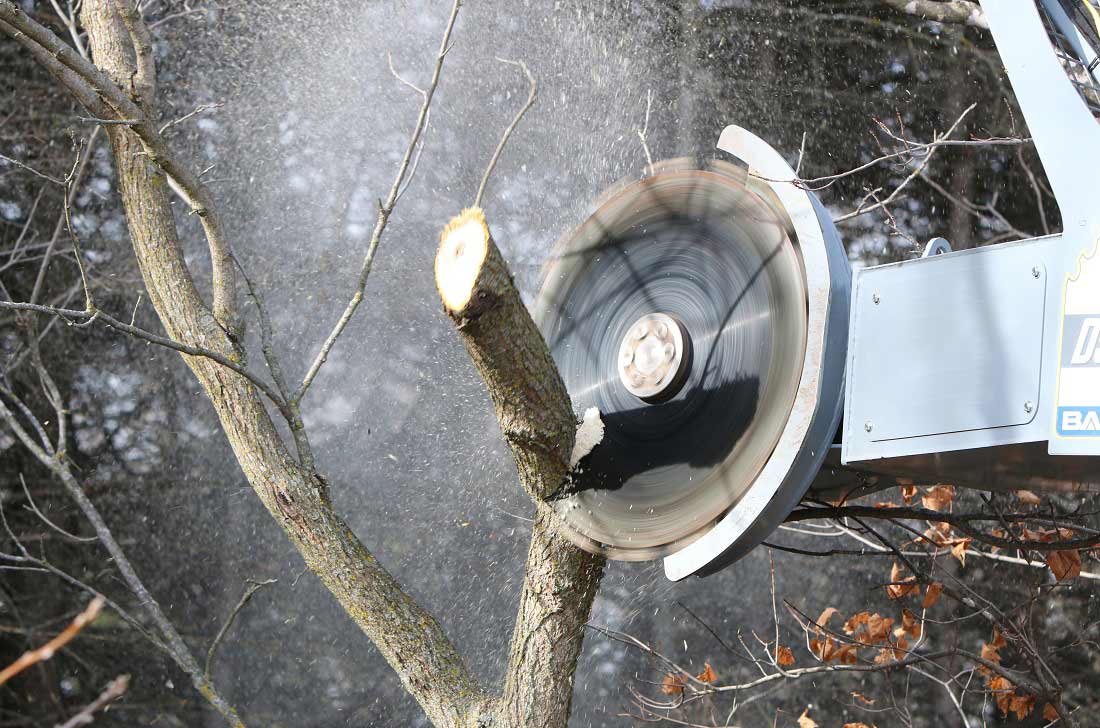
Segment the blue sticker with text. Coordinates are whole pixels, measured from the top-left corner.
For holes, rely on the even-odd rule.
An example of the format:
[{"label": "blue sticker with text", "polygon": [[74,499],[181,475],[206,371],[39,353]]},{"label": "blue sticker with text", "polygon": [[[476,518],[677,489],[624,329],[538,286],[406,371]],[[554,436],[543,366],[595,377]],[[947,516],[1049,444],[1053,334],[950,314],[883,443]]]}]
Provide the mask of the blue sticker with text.
[{"label": "blue sticker with text", "polygon": [[1087,437],[1100,436],[1100,406],[1080,407],[1063,407],[1058,408],[1057,430],[1059,435],[1070,437],[1076,436]]}]

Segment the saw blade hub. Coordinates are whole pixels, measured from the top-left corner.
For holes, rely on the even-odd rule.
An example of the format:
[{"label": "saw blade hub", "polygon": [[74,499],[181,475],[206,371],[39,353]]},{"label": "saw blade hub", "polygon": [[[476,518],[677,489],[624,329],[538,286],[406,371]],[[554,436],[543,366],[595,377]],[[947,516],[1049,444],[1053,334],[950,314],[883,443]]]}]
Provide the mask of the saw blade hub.
[{"label": "saw blade hub", "polygon": [[646,402],[659,402],[674,396],[683,384],[688,367],[691,342],[687,330],[678,320],[664,313],[651,313],[641,317],[631,326],[621,342],[618,360],[618,372],[621,383],[630,393]]}]

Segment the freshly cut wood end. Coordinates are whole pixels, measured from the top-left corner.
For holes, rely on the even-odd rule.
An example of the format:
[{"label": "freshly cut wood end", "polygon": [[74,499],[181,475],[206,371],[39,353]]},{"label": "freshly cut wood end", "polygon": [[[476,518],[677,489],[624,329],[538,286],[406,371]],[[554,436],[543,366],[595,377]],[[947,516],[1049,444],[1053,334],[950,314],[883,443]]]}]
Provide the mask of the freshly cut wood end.
[{"label": "freshly cut wood end", "polygon": [[441,234],[441,241],[435,262],[435,278],[438,291],[447,310],[454,312],[461,312],[468,304],[489,248],[490,235],[482,210],[476,207],[465,209],[445,226]]}]

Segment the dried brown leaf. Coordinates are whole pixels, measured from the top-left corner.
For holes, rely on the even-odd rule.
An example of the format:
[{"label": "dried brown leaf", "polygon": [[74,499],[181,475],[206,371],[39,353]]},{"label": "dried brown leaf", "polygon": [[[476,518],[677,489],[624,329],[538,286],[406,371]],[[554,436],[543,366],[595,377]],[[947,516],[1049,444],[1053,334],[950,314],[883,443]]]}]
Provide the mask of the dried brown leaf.
[{"label": "dried brown leaf", "polygon": [[661,692],[667,695],[682,695],[684,691],[684,679],[681,675],[674,673],[666,673],[662,679]]},{"label": "dried brown leaf", "polygon": [[893,618],[885,617],[876,613],[869,618],[864,636],[869,644],[873,644],[887,640],[891,629],[895,621]]},{"label": "dried brown leaf", "polygon": [[818,724],[808,716],[809,706],[803,712],[798,719],[799,728],[818,728]]},{"label": "dried brown leaf", "polygon": [[966,552],[973,540],[969,537],[954,539],[951,548],[951,554],[958,560],[961,565],[965,565],[965,560]]},{"label": "dried brown leaf", "polygon": [[919,639],[922,633],[922,625],[920,620],[910,609],[906,608],[903,611],[903,616],[901,628],[906,634],[915,639]]},{"label": "dried brown leaf", "polygon": [[1009,711],[1014,692],[1014,685],[1008,680],[1002,676],[998,675],[989,679],[987,683],[988,688],[993,694],[997,707],[1003,715],[1007,715]]},{"label": "dried brown leaf", "polygon": [[847,664],[855,664],[858,656],[857,653],[858,646],[854,644],[848,643],[841,646],[831,653],[827,661],[835,661]]},{"label": "dried brown leaf", "polygon": [[939,582],[934,582],[928,585],[922,604],[922,609],[929,609],[937,603],[940,597],[943,588],[943,584]]},{"label": "dried brown leaf", "polygon": [[894,600],[900,599],[913,593],[919,589],[915,576],[901,578],[901,568],[895,561],[891,571],[890,582],[886,587],[887,597]]},{"label": "dried brown leaf", "polygon": [[776,652],[775,658],[778,665],[782,667],[787,667],[795,664],[795,659],[792,651],[789,647],[783,646],[779,646]]},{"label": "dried brown leaf", "polygon": [[951,505],[955,496],[955,491],[954,486],[948,485],[937,485],[921,497],[922,505],[926,508],[931,510],[942,511],[948,509]]},{"label": "dried brown leaf", "polygon": [[843,626],[843,629],[845,633],[850,635],[854,633],[862,626],[867,624],[871,617],[871,612],[864,611],[854,615],[847,620]]},{"label": "dried brown leaf", "polygon": [[1074,549],[1048,552],[1046,556],[1046,563],[1055,577],[1059,581],[1072,579],[1080,575],[1082,563],[1080,552]]},{"label": "dried brown leaf", "polygon": [[1036,698],[1034,695],[1022,695],[1017,692],[1012,697],[1009,703],[1009,710],[1016,714],[1017,720],[1022,720],[1031,713],[1035,706]]},{"label": "dried brown leaf", "polygon": [[820,627],[824,628],[833,615],[837,614],[838,610],[834,607],[827,607],[817,619],[816,624]]}]

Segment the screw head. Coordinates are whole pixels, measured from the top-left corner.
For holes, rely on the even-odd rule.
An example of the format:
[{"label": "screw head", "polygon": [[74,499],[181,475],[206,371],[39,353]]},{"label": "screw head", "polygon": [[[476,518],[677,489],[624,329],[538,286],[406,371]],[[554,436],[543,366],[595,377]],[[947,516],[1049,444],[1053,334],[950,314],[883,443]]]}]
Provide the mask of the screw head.
[{"label": "screw head", "polygon": [[879,304],[881,300],[880,296],[877,292],[872,295],[872,299],[873,303],[877,305]]},{"label": "screw head", "polygon": [[1034,278],[1039,278],[1041,274],[1041,270],[1038,266],[1034,266],[1031,271]]},{"label": "screw head", "polygon": [[873,423],[869,420],[864,423],[864,428],[866,432],[871,432],[873,429]]}]

